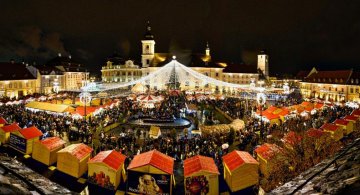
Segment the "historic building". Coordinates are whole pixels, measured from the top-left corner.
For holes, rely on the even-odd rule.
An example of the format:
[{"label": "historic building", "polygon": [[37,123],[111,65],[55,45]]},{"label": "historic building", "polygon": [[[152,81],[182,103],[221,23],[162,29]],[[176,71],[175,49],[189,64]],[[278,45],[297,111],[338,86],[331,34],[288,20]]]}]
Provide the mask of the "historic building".
[{"label": "historic building", "polygon": [[[155,41],[154,36],[151,31],[151,27],[148,21],[143,41],[141,40],[142,47],[141,62],[140,64],[132,60],[125,61],[118,56],[108,58],[107,62],[102,68],[102,82],[126,82],[138,79],[151,73],[171,61],[173,56],[175,55],[177,61],[198,72],[215,79],[231,83],[248,85],[252,80],[256,82],[259,77],[258,69],[267,78],[269,71],[268,67],[269,59],[268,55],[264,52],[258,55],[258,66],[253,66],[241,64],[233,64],[215,61],[211,56],[211,51],[208,43],[206,46],[203,53],[194,53],[187,51],[179,51],[172,53],[159,53],[155,52]],[[212,90],[232,90],[230,89],[218,89],[222,86],[210,86],[205,83],[200,83],[196,80],[190,79],[184,83],[181,83],[181,89],[195,89],[201,87],[207,87]],[[157,78],[155,77],[145,83],[147,85],[152,89],[160,89],[164,88],[165,84],[157,82]]]},{"label": "historic building", "polygon": [[40,77],[40,92],[46,94],[53,93],[59,91],[75,90],[79,90],[89,79],[89,72],[86,71],[85,67],[81,64],[74,61],[71,56],[65,57],[58,53],[58,56],[52,59],[45,64],[35,67],[38,71],[37,76]]},{"label": "historic building", "polygon": [[352,70],[323,71],[319,71],[314,68],[310,71],[300,71],[296,77],[303,80],[300,83],[301,92],[304,97],[309,98],[316,98],[323,99],[329,101],[360,101],[360,82],[359,84],[360,77],[360,72]]},{"label": "historic building", "polygon": [[16,98],[20,97],[39,92],[39,81],[37,78],[36,73],[30,68],[32,67],[27,66],[23,63],[17,63],[12,60],[9,62],[0,62],[0,66],[2,69],[0,75],[0,97]]}]

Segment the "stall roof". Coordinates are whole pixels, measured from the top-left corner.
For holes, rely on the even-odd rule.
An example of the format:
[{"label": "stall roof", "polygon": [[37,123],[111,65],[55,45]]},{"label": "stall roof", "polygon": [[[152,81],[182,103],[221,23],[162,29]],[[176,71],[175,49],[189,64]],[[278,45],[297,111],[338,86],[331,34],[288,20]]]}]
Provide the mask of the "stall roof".
[{"label": "stall roof", "polygon": [[184,161],[184,175],[185,177],[197,172],[203,171],[216,174],[220,174],[216,165],[213,159],[212,158],[199,155],[192,157],[185,160]]},{"label": "stall roof", "polygon": [[321,130],[313,128],[311,128],[307,130],[306,133],[307,136],[312,137],[319,138],[323,136],[324,134],[325,133]]},{"label": "stall roof", "polygon": [[83,159],[84,157],[93,151],[94,150],[90,147],[82,143],[77,143],[79,144],[74,144],[70,145],[63,149],[57,152],[60,153],[68,153],[75,157],[79,160]]},{"label": "stall roof", "polygon": [[232,171],[236,169],[244,164],[259,164],[249,153],[244,151],[239,151],[235,150],[222,157],[223,158],[223,162],[226,164],[230,171]]},{"label": "stall roof", "polygon": [[116,170],[118,170],[124,162],[126,158],[126,156],[114,150],[109,150],[107,151],[103,151],[99,153],[93,158],[88,162],[91,163],[104,163],[110,167]]},{"label": "stall roof", "polygon": [[25,107],[35,109],[47,111],[61,113],[68,112],[70,108],[70,106],[69,105],[59,104],[54,104],[46,102],[41,102],[33,101],[26,104]]},{"label": "stall roof", "polygon": [[337,119],[333,122],[336,124],[343,125],[348,125],[349,122],[351,122],[344,119]]},{"label": "stall roof", "polygon": [[19,130],[19,131],[25,139],[33,139],[33,138],[42,136],[43,134],[39,129],[34,126],[31,127],[27,128],[26,128]]},{"label": "stall roof", "polygon": [[335,131],[339,129],[339,126],[338,126],[334,124],[328,123],[326,123],[320,127],[321,129],[331,131]]},{"label": "stall roof", "polygon": [[0,124],[7,124],[7,121],[2,117],[0,117]]},{"label": "stall roof", "polygon": [[277,153],[280,151],[280,147],[274,144],[264,143],[266,144],[264,144],[257,148],[255,150],[256,153],[266,159],[270,159],[271,158]]},{"label": "stall roof", "polygon": [[286,133],[283,138],[283,140],[284,142],[293,146],[294,145],[297,143],[299,143],[302,139],[302,137],[294,132],[295,131],[291,131],[287,133]]},{"label": "stall roof", "polygon": [[[86,106],[86,115],[88,115],[94,112],[101,107],[93,106]],[[80,106],[76,107],[75,113],[81,115],[81,116],[85,116],[85,107],[83,106]]]},{"label": "stall roof", "polygon": [[46,147],[47,149],[51,151],[58,148],[63,146],[65,143],[66,142],[61,139],[62,138],[56,137],[50,137],[40,141],[40,143]]},{"label": "stall roof", "polygon": [[7,125],[0,128],[3,130],[3,131],[8,133],[9,132],[18,131],[16,130],[21,130],[21,126],[20,128],[17,123],[12,123],[11,125]]},{"label": "stall roof", "polygon": [[135,156],[133,160],[131,162],[127,169],[131,169],[140,167],[148,165],[151,165],[169,174],[173,174],[174,159],[156,150],[152,150]]},{"label": "stall roof", "polygon": [[353,115],[348,115],[343,118],[346,120],[350,120],[354,121],[358,120],[359,117],[357,117]]},{"label": "stall roof", "polygon": [[360,116],[360,109],[355,109],[357,110],[353,110],[353,113],[352,111],[351,115]]}]

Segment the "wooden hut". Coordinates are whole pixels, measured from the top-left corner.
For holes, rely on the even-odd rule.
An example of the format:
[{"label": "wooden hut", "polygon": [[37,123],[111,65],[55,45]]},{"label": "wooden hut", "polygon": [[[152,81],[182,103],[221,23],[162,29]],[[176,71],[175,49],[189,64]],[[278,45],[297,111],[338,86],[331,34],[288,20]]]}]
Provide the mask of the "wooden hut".
[{"label": "wooden hut", "polygon": [[289,131],[291,132],[286,133],[282,139],[283,142],[285,146],[286,147],[290,149],[294,149],[292,148],[297,144],[301,142],[302,138],[301,136],[297,134],[293,131]]},{"label": "wooden hut", "polygon": [[354,131],[359,130],[360,130],[360,117],[357,117],[353,115],[348,115],[344,117],[344,119],[353,123]]},{"label": "wooden hut", "polygon": [[274,144],[265,143],[257,148],[255,150],[259,164],[260,171],[266,178],[270,175],[271,167],[274,166],[273,161],[275,159],[276,155],[278,155],[281,149],[280,147]]},{"label": "wooden hut", "polygon": [[330,133],[332,138],[336,141],[340,141],[338,140],[342,139],[343,135],[343,130],[342,130],[343,128],[334,124],[328,123],[326,123],[320,127],[323,131],[328,132]]},{"label": "wooden hut", "polygon": [[218,175],[220,174],[216,165],[212,158],[198,155],[184,160],[184,178],[185,194],[219,194],[219,180]]},{"label": "wooden hut", "polygon": [[161,134],[161,132],[160,127],[156,126],[151,126],[149,132],[149,137],[152,138],[157,139]]},{"label": "wooden hut", "polygon": [[119,185],[122,177],[124,182],[126,175],[125,171],[124,164],[126,156],[114,150],[109,150],[107,151],[103,151],[99,153],[93,158],[88,162],[88,182],[106,188],[113,190],[116,190]]},{"label": "wooden hut", "polygon": [[5,144],[9,142],[10,133],[16,131],[21,130],[21,126],[20,128],[17,123],[13,123],[13,124],[0,127],[0,144]]},{"label": "wooden hut", "polygon": [[8,122],[2,117],[0,117],[0,127],[5,126]]},{"label": "wooden hut", "polygon": [[174,166],[174,159],[156,150],[151,151],[147,152],[136,155],[127,168],[128,172],[127,185],[127,194],[172,194],[172,187],[174,184],[173,168]]},{"label": "wooden hut", "polygon": [[78,143],[80,144],[74,144],[70,145],[63,149],[58,151],[57,154],[57,169],[62,172],[77,178],[81,177],[87,171],[87,167],[88,167],[87,163],[90,158],[92,150],[90,147],[82,143]]},{"label": "wooden hut", "polygon": [[259,164],[248,152],[240,151],[235,150],[222,157],[223,161],[224,169],[224,178],[232,193],[249,187],[258,184],[259,180],[259,173],[258,175]]},{"label": "wooden hut", "polygon": [[354,128],[353,126],[353,122],[343,119],[337,119],[334,121],[334,125],[335,124],[343,128],[343,133],[344,135],[348,135],[352,132]]},{"label": "wooden hut", "polygon": [[33,149],[32,158],[48,166],[54,164],[57,160],[57,152],[62,149],[65,145],[65,141],[64,141],[58,137],[50,137],[40,141],[35,141]]},{"label": "wooden hut", "polygon": [[41,131],[34,126],[31,127],[27,128],[25,128],[20,130],[14,131],[10,133],[9,145],[16,150],[17,150],[22,153],[27,154],[31,154],[33,149],[33,146],[34,142],[38,141],[42,135],[43,135]]}]

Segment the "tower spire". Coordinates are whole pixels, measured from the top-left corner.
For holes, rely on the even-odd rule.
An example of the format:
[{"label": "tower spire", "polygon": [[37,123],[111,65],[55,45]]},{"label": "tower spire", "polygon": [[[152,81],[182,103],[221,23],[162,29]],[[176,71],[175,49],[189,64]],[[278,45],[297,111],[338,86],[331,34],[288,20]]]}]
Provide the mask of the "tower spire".
[{"label": "tower spire", "polygon": [[154,38],[153,34],[151,32],[151,28],[150,21],[147,21],[146,31],[145,36],[144,35],[145,40],[153,40]]},{"label": "tower spire", "polygon": [[210,49],[208,41],[207,40],[206,45],[205,52],[206,56],[210,56]]}]

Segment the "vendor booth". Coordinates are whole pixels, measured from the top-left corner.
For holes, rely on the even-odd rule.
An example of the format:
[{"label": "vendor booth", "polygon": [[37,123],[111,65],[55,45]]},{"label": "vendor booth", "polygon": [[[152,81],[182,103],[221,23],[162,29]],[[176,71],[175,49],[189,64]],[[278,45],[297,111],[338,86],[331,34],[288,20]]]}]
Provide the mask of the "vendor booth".
[{"label": "vendor booth", "polygon": [[294,132],[295,131],[291,131],[287,133],[286,133],[282,139],[283,144],[284,142],[285,147],[286,147],[292,150],[295,145],[298,144],[302,141],[302,137]]},{"label": "vendor booth", "polygon": [[88,162],[88,182],[111,190],[116,190],[120,183],[121,179],[125,182],[126,176],[124,165],[125,160],[126,156],[114,150],[109,150],[107,151],[103,151],[99,153],[93,158]]},{"label": "vendor booth", "polygon": [[212,158],[199,155],[192,157],[184,160],[184,178],[185,194],[219,194],[219,180],[218,175],[220,174],[216,165]]},{"label": "vendor booth", "polygon": [[161,134],[161,132],[160,127],[156,126],[151,126],[149,132],[149,137],[155,139],[157,139]]},{"label": "vendor booth", "polygon": [[18,125],[17,123],[13,123],[13,124],[0,127],[0,145],[5,144],[9,142],[10,133],[16,131],[21,130],[21,129]]},{"label": "vendor booth", "polygon": [[88,167],[87,162],[89,161],[91,154],[92,150],[93,149],[88,146],[82,143],[78,143],[80,144],[74,144],[70,145],[63,149],[57,152],[57,169],[62,172],[72,176],[76,178],[80,178],[84,173],[86,173]]},{"label": "vendor booth", "polygon": [[73,108],[71,106],[63,104],[54,104],[46,102],[41,102],[34,101],[27,103],[25,106],[26,109],[37,110],[52,112],[57,113],[62,113],[69,112],[73,111]]},{"label": "vendor booth", "polygon": [[10,147],[11,147],[20,152],[24,154],[31,154],[33,149],[33,146],[34,142],[38,141],[42,135],[43,135],[41,131],[34,126],[27,128],[11,132],[9,142]]},{"label": "vendor booth", "polygon": [[360,130],[360,117],[357,117],[353,115],[348,115],[344,117],[344,119],[353,123],[354,131]]},{"label": "vendor booth", "polygon": [[355,109],[357,110],[352,110],[354,111],[350,114],[357,117],[360,117],[360,109]]},{"label": "vendor booth", "polygon": [[328,132],[330,133],[332,138],[336,141],[340,141],[338,140],[342,139],[343,135],[343,130],[342,130],[343,128],[334,124],[328,123],[326,123],[320,127],[323,131]]},{"label": "vendor booth", "polygon": [[44,164],[49,166],[53,164],[57,161],[57,152],[62,149],[65,145],[65,141],[64,141],[58,137],[50,137],[40,141],[35,141],[33,149],[32,158]]},{"label": "vendor booth", "polygon": [[[316,151],[320,151],[322,146],[326,143],[327,139],[328,136],[329,138],[329,133],[323,131],[319,129],[318,129],[311,128],[306,131],[305,135],[313,141],[315,145],[315,149]],[[306,155],[308,153],[305,153],[305,157]],[[308,157],[310,157],[309,155]]]},{"label": "vendor booth", "polygon": [[343,131],[344,135],[349,135],[352,131],[353,133],[353,122],[345,120],[346,119],[337,119],[334,121],[334,125],[335,124],[343,128]]},{"label": "vendor booth", "polygon": [[0,117],[0,127],[1,127],[7,124],[8,122],[2,117]]},{"label": "vendor booth", "polygon": [[156,150],[151,151],[147,152],[136,155],[127,168],[128,172],[127,185],[126,190],[128,195],[129,194],[172,194],[172,188],[174,184],[174,177],[173,173],[174,163],[174,159]]},{"label": "vendor booth", "polygon": [[270,144],[266,143],[262,145],[255,149],[256,156],[259,163],[260,172],[267,178],[269,177],[269,174],[273,166],[275,166],[273,162],[273,160],[280,152],[281,148],[278,146],[274,144]]},{"label": "vendor booth", "polygon": [[229,153],[222,157],[223,161],[224,169],[224,178],[232,193],[244,189],[258,184],[259,180],[259,173],[258,175],[259,164],[248,152],[240,151],[235,150]]}]

